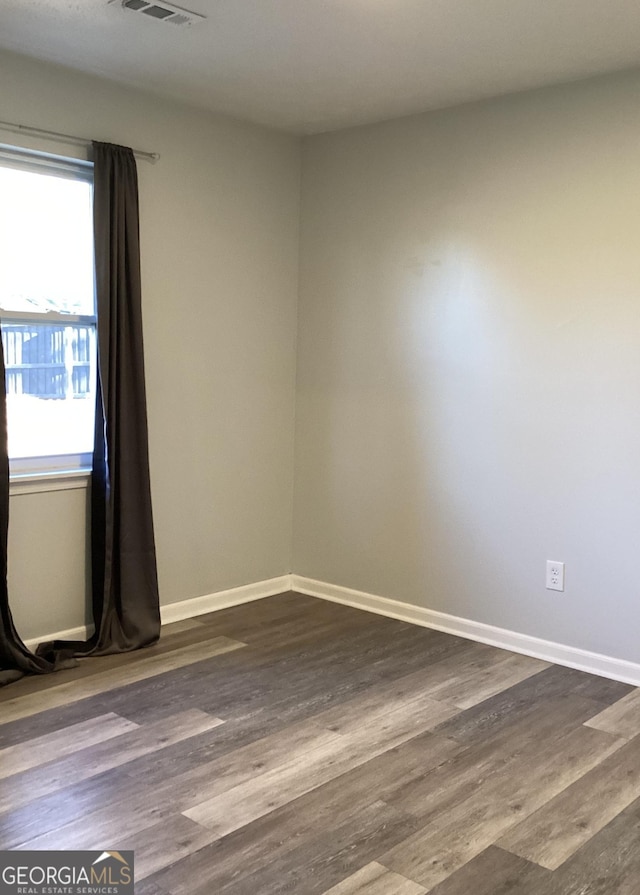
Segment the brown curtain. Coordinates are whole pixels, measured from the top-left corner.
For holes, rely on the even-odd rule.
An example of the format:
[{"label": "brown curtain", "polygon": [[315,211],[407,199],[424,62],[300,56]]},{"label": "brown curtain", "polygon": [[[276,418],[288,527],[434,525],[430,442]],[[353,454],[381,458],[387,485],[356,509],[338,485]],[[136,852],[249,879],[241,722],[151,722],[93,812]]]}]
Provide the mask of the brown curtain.
[{"label": "brown curtain", "polygon": [[98,342],[98,364],[95,441],[91,487],[92,598],[95,632],[88,642],[57,642],[39,645],[38,654],[51,659],[61,649],[72,648],[77,655],[101,655],[137,649],[157,642],[160,631],[159,601],[150,488],[142,328],[137,171],[133,152],[129,148],[94,142],[94,223]]}]

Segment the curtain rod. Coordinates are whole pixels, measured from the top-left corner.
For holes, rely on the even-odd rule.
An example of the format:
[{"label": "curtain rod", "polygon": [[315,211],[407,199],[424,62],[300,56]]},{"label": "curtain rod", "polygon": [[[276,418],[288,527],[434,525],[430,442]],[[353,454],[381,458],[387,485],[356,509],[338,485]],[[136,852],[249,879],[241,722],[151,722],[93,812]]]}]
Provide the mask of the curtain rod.
[{"label": "curtain rod", "polygon": [[[32,135],[45,137],[50,140],[63,143],[88,147],[93,142],[89,139],[42,129],[15,123],[0,121],[0,129],[16,133],[23,133]],[[133,152],[136,157],[151,161],[157,161],[160,157],[159,153],[147,152],[133,149]]]}]

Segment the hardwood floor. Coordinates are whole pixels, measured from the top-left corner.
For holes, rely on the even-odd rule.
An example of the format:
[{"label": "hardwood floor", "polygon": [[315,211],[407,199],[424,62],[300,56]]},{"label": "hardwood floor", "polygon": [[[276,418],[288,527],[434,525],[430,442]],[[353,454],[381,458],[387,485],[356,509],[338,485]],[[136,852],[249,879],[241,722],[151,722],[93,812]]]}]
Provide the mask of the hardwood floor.
[{"label": "hardwood floor", "polygon": [[79,667],[50,676],[26,678],[0,691],[0,849],[135,849],[136,892],[140,895],[461,895],[637,895],[640,891],[640,692],[632,687],[313,598],[285,594],[166,627],[158,646],[131,655],[83,660]]}]

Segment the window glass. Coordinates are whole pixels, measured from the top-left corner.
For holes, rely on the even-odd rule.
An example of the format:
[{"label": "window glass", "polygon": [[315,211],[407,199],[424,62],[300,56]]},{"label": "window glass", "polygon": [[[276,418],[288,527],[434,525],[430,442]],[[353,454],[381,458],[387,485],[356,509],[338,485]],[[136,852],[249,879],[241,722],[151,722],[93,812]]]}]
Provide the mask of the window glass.
[{"label": "window glass", "polygon": [[68,163],[57,168],[41,159],[23,154],[15,158],[0,156],[0,311],[6,372],[9,449],[12,473],[35,468],[40,471],[84,465],[93,448],[96,365],[91,169]]}]

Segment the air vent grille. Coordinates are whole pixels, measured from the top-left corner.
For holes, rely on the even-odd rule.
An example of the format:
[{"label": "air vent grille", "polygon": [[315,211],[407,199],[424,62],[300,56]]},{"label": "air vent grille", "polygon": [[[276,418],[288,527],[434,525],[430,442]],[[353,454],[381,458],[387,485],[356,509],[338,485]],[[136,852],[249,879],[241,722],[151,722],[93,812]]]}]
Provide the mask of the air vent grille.
[{"label": "air vent grille", "polygon": [[[205,20],[205,16],[173,5],[162,0],[121,0],[122,7],[129,10],[140,13],[158,21],[165,22],[180,26],[191,25]],[[115,0],[109,0],[110,4]]]}]

